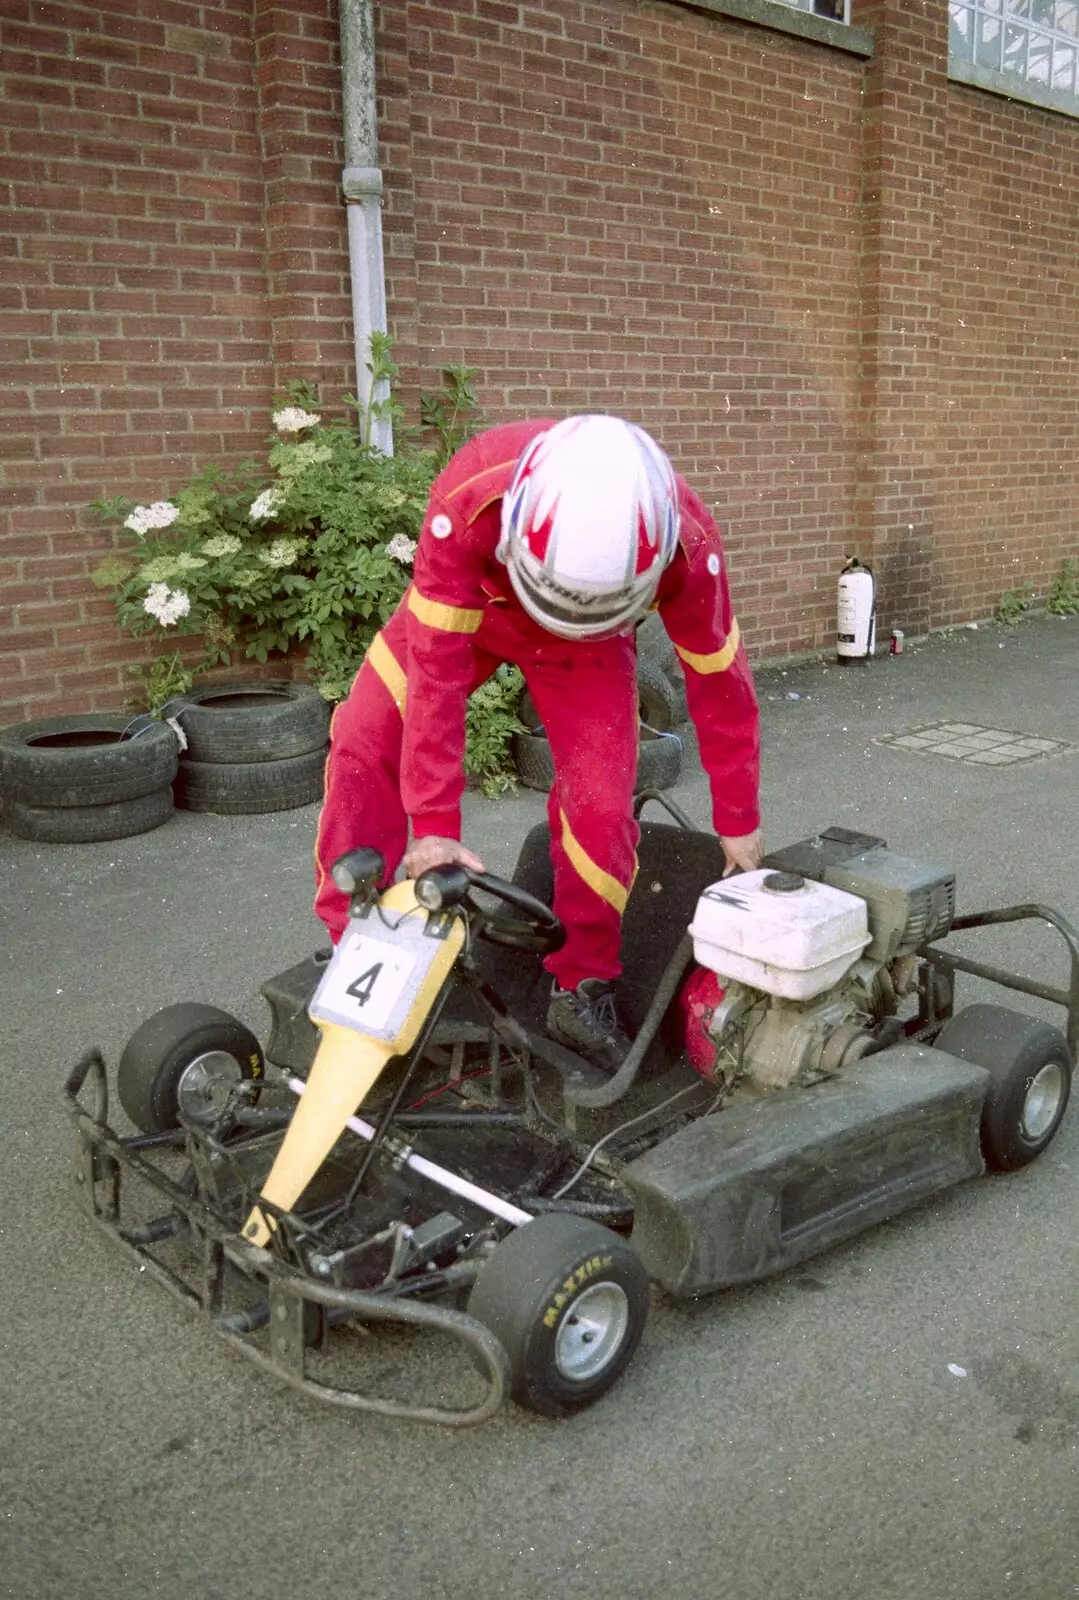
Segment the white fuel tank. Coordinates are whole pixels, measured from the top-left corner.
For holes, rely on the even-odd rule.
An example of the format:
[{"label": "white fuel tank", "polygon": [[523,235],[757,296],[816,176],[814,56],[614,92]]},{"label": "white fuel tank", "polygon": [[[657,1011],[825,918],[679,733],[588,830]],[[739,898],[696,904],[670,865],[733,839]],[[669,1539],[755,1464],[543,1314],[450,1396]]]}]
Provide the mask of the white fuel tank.
[{"label": "white fuel tank", "polygon": [[699,899],[690,928],[697,962],[729,980],[736,980],[775,996],[804,1001],[820,994],[837,982],[870,942],[866,901],[795,873],[760,869],[721,880],[707,888]]}]

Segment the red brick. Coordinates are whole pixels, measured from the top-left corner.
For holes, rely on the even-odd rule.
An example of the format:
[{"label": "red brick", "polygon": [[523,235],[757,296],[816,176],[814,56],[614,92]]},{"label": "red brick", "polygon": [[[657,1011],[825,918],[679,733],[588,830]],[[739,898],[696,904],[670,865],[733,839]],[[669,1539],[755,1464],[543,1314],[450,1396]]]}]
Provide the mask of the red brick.
[{"label": "red brick", "polygon": [[[454,0],[453,6],[377,7],[385,249],[402,400],[411,412],[444,361],[479,366],[478,388],[488,419],[586,406],[620,410],[654,427],[727,526],[744,630],[753,652],[827,647],[834,624],[834,573],[855,542],[882,561],[886,607],[929,625],[988,612],[1020,567],[1043,585],[1074,548],[1078,408],[1070,331],[1079,321],[1079,224],[1060,203],[1079,167],[1079,123],[945,82],[946,9],[861,0],[856,14],[878,37],[870,62],[725,17],[667,5],[611,10],[595,0]],[[55,663],[35,698],[123,696],[121,663],[150,653],[120,636],[84,577],[113,536],[88,522],[86,500],[125,487],[134,499],[166,492],[207,459],[260,454],[268,395],[289,372],[317,377],[328,395],[353,387],[335,12],[238,1],[214,8],[184,0],[118,0],[110,7],[12,0],[5,13],[9,81],[24,86],[0,104],[7,140],[0,174],[15,205],[0,236],[0,292],[9,344],[0,376],[6,447],[18,453],[0,500],[0,556],[15,592],[40,582],[53,604],[76,606],[106,631],[71,664]]]}]

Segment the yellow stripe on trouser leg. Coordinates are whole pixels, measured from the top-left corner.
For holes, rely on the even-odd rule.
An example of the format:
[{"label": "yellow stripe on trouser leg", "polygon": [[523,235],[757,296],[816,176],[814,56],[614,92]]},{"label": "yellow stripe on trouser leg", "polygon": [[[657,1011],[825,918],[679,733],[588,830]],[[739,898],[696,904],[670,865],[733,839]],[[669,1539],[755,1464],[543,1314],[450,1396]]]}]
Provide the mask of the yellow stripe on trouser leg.
[{"label": "yellow stripe on trouser leg", "polygon": [[404,715],[407,693],[407,675],[393,655],[380,632],[374,638],[369,648],[365,659],[385,686],[395,703],[400,713]]},{"label": "yellow stripe on trouser leg", "polygon": [[484,614],[482,609],[475,610],[451,606],[425,598],[412,586],[408,592],[408,609],[424,624],[438,630],[456,633],[471,634],[477,632],[482,623]]},{"label": "yellow stripe on trouser leg", "polygon": [[[573,835],[564,811],[560,811],[562,830],[562,845],[571,864],[585,883],[620,915],[624,913],[630,890],[594,862]],[[635,860],[634,877],[637,873]]]},{"label": "yellow stripe on trouser leg", "polygon": [[675,644],[676,653],[687,665],[699,674],[710,675],[727,670],[735,660],[740,644],[740,630],[736,619],[732,619],[731,629],[726,642],[721,650],[708,654],[697,654]]}]

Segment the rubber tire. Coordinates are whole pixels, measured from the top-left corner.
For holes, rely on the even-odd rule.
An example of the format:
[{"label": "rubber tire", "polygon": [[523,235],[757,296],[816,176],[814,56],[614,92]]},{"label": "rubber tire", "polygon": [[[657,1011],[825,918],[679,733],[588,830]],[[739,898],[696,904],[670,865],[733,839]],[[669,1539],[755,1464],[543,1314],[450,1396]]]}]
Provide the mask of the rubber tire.
[{"label": "rubber tire", "polygon": [[215,763],[181,759],[174,789],[176,806],[192,811],[224,815],[259,814],[297,808],[322,800],[326,750],[320,749],[301,756],[266,762]]},{"label": "rubber tire", "polygon": [[325,747],[328,743],[331,708],[315,687],[281,679],[247,682],[225,682],[194,689],[184,697],[184,705],[175,715],[188,741],[187,759],[206,763],[262,763],[301,756]]},{"label": "rubber tire", "polygon": [[677,708],[673,726],[680,726],[688,717],[684,668],[658,614],[651,611],[636,629],[636,644],[639,668],[642,660],[663,674],[674,690]]},{"label": "rubber tire", "polygon": [[[1070,1050],[1063,1034],[1051,1025],[999,1006],[980,1004],[967,1007],[946,1023],[933,1042],[936,1048],[988,1069],[992,1079],[983,1108],[980,1131],[981,1143],[987,1166],[996,1171],[1013,1171],[1031,1162],[1049,1145],[1061,1124],[1069,1098],[1073,1066]],[[1025,1096],[1034,1075],[1049,1063],[1061,1067],[1065,1084],[1060,1105],[1052,1124],[1035,1140],[1028,1139],[1022,1131],[1021,1115]]]},{"label": "rubber tire", "polygon": [[663,672],[647,659],[637,658],[637,677],[639,716],[641,723],[657,733],[669,732],[685,719],[676,689]]},{"label": "rubber tire", "polygon": [[[469,1297],[468,1312],[494,1333],[506,1352],[509,1364],[509,1392],[519,1405],[551,1418],[566,1415],[595,1402],[614,1385],[632,1358],[645,1328],[650,1304],[649,1279],[643,1264],[628,1242],[589,1218],[550,1212],[516,1229],[499,1243],[483,1267]],[[630,1316],[625,1338],[609,1363],[589,1379],[575,1382],[557,1370],[554,1343],[580,1292],[612,1280],[626,1293]],[[579,1269],[593,1268],[575,1288],[567,1291],[564,1285]],[[562,1292],[568,1296],[549,1326],[544,1316],[555,1312],[554,1296]]]},{"label": "rubber tire", "polygon": [[[684,752],[681,739],[675,734],[653,737],[643,734],[638,747],[638,762],[634,785],[634,793],[647,788],[660,790],[670,787],[677,781],[682,771]],[[554,783],[554,765],[549,743],[543,733],[535,734],[516,734],[512,736],[512,748],[519,780],[527,787],[548,792]]]},{"label": "rubber tire", "polygon": [[134,1126],[144,1133],[164,1132],[179,1125],[177,1090],[182,1073],[194,1058],[209,1050],[223,1050],[235,1056],[243,1079],[261,1079],[264,1069],[264,1055],[257,1039],[239,1020],[220,1008],[197,1002],[182,1002],[163,1008],[141,1024],[125,1045],[117,1070],[117,1092],[124,1111]]},{"label": "rubber tire", "polygon": [[[71,807],[102,806],[136,799],[170,785],[176,773],[179,750],[174,731],[159,721],[103,713],[72,715],[33,721],[0,729],[0,794],[5,800],[38,807]],[[130,728],[130,737],[118,737]]]},{"label": "rubber tire", "polygon": [[72,807],[29,806],[17,801],[7,801],[3,807],[3,820],[12,833],[21,838],[43,843],[89,843],[116,840],[150,831],[169,821],[175,815],[172,788],[166,787],[134,799],[107,804]]},{"label": "rubber tire", "polygon": [[645,660],[669,677],[677,674],[680,670],[678,659],[675,648],[657,611],[650,611],[636,627],[635,639],[638,662]]},{"label": "rubber tire", "polygon": [[[637,667],[639,720],[656,732],[669,732],[686,718],[684,697],[658,667],[638,657]],[[542,730],[542,723],[530,692],[526,688],[522,693],[518,707],[518,716],[530,731]]]}]

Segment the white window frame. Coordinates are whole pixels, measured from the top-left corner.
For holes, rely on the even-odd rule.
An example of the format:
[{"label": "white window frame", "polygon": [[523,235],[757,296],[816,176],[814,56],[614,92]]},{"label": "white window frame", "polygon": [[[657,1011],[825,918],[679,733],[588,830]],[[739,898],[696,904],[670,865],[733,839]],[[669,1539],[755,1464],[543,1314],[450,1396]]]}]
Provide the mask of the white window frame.
[{"label": "white window frame", "polygon": [[786,6],[847,25],[851,23],[851,0],[774,0],[774,3],[782,4]]},{"label": "white window frame", "polygon": [[[798,36],[824,46],[865,58],[873,57],[875,46],[874,34],[851,20],[852,0],[665,0],[671,4],[694,11],[726,16],[780,33]],[[825,5],[830,12],[842,14],[843,20],[834,15],[826,15],[814,9],[814,4]]]},{"label": "white window frame", "polygon": [[1079,117],[1079,0],[949,0],[949,78],[1074,117]]}]

